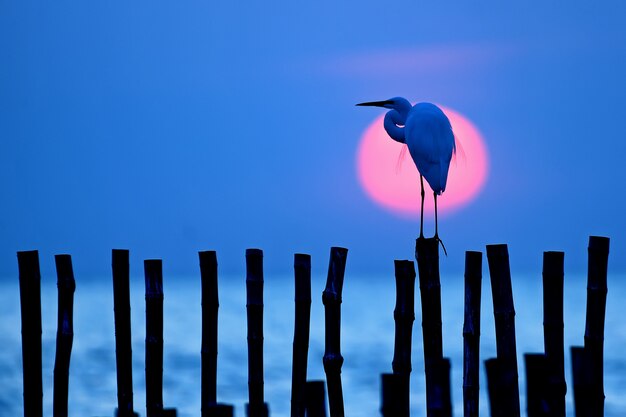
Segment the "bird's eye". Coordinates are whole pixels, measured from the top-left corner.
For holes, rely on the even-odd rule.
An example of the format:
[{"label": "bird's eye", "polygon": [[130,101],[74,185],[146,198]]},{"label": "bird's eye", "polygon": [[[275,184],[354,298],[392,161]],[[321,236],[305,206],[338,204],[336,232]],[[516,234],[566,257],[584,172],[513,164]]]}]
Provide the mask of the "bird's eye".
[{"label": "bird's eye", "polygon": [[395,125],[399,128],[403,128],[406,126],[402,124],[395,123]]}]

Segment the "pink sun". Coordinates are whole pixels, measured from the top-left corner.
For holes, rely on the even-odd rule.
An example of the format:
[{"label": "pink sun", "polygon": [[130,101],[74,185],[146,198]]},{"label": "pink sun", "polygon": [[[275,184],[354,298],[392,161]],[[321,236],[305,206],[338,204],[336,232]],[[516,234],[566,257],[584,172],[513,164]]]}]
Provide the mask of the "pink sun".
[{"label": "pink sun", "polygon": [[[396,214],[419,220],[420,191],[419,174],[407,150],[403,160],[398,160],[404,145],[390,139],[383,127],[384,114],[376,118],[367,128],[362,136],[357,152],[357,169],[360,182],[369,197],[384,208]],[[440,215],[462,207],[474,199],[478,194],[487,179],[488,163],[487,151],[484,140],[476,127],[463,115],[446,107],[440,106],[450,120],[457,142],[457,152],[451,163],[446,190],[438,199],[438,211]],[[425,214],[435,212],[431,189],[424,180],[426,193]]]}]

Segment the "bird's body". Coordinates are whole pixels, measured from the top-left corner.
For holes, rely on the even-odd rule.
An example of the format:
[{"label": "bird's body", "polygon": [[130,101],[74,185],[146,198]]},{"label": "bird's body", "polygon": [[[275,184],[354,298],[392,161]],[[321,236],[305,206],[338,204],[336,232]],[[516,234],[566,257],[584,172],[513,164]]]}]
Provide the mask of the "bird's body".
[{"label": "bird's body", "polygon": [[456,149],[455,139],[449,119],[439,107],[430,103],[419,103],[413,106],[405,98],[396,97],[391,99],[383,101],[362,103],[357,104],[363,106],[376,106],[391,109],[384,117],[384,128],[392,139],[406,144],[413,160],[420,174],[422,205],[420,236],[423,236],[423,208],[424,198],[423,177],[427,181],[434,193],[435,207],[435,237],[438,238],[437,227],[437,196],[442,194],[446,189],[449,167],[452,156]]},{"label": "bird's body", "polygon": [[456,149],[454,137],[450,123],[447,117],[440,108],[430,103],[418,103],[410,110],[405,126],[405,140],[412,158],[419,172],[426,180],[432,189],[437,195],[441,195],[445,190],[447,181],[449,167],[453,153]]}]

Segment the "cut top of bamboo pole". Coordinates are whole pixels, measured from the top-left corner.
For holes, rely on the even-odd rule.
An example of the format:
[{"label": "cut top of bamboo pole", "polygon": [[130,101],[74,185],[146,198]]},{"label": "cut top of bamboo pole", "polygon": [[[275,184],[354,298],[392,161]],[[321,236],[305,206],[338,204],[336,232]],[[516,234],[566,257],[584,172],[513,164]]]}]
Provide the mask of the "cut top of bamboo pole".
[{"label": "cut top of bamboo pole", "polygon": [[199,254],[201,276],[202,294],[202,304],[209,306],[219,307],[218,288],[217,269],[218,265],[217,260],[217,256],[215,251],[201,251]]},{"label": "cut top of bamboo pole", "polygon": [[325,290],[323,291],[325,299],[333,299],[341,303],[342,291],[344,279],[346,261],[348,249],[340,247],[332,247]]},{"label": "cut top of bamboo pole", "polygon": [[311,303],[311,284],[310,280],[311,268],[311,256],[308,254],[295,254],[294,259],[295,287],[295,302],[307,302]]}]

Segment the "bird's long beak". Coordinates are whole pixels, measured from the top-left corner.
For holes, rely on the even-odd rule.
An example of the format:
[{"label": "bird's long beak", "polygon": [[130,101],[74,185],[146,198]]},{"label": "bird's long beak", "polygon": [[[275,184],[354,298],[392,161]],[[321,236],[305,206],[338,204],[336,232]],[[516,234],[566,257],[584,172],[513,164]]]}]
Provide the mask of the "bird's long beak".
[{"label": "bird's long beak", "polygon": [[356,106],[368,106],[385,107],[385,105],[388,105],[393,103],[389,100],[383,100],[385,101],[381,101],[365,102],[356,104]]}]

